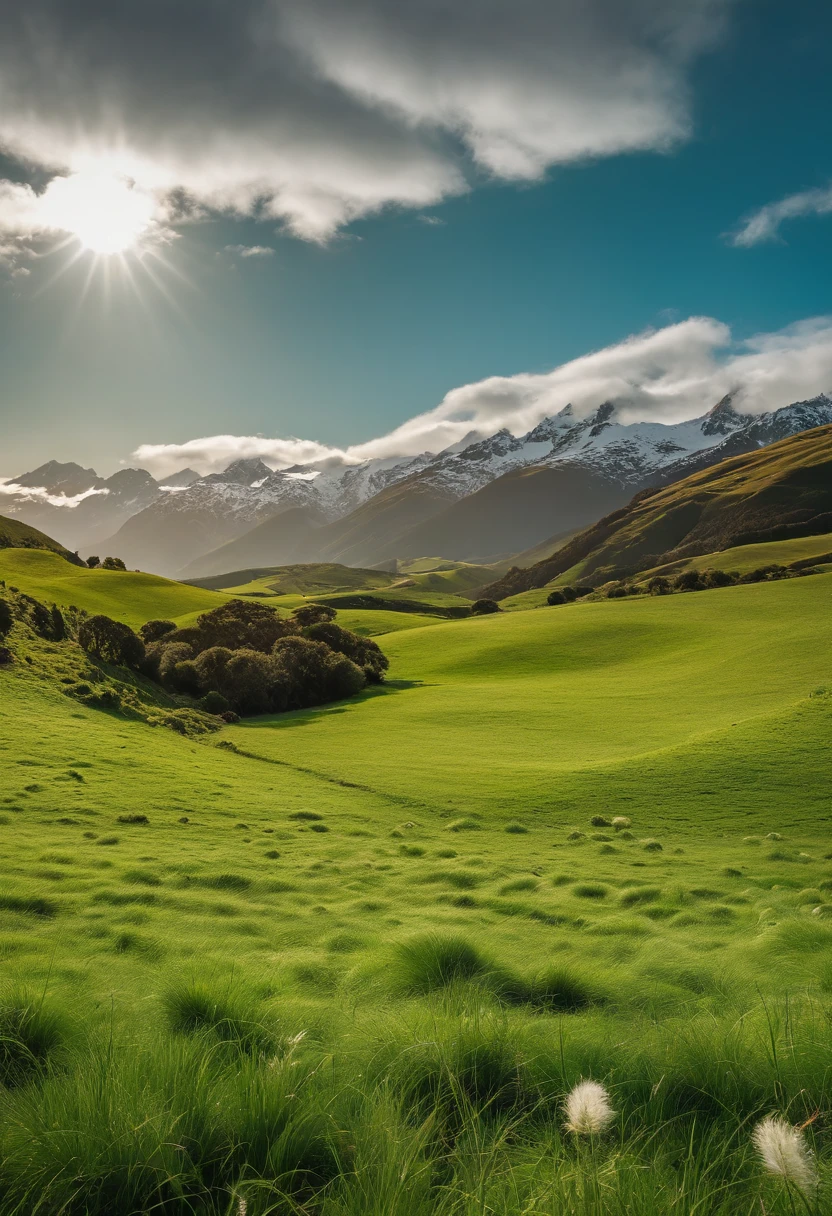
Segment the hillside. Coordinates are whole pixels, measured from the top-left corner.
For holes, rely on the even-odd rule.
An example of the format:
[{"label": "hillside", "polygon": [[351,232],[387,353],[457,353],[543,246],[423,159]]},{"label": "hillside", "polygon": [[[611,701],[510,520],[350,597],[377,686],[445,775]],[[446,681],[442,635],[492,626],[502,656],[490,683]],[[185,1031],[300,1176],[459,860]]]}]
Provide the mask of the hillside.
[{"label": "hillside", "polygon": [[214,590],[228,590],[238,594],[248,594],[261,590],[264,594],[289,595],[314,595],[327,592],[386,587],[396,580],[394,575],[376,570],[347,567],[339,564],[311,563],[236,570],[226,574],[190,580],[188,584]]},{"label": "hillside", "polygon": [[0,516],[0,550],[13,549],[42,550],[54,553],[76,566],[85,565],[80,559],[58,542],[37,529],[20,521]]},{"label": "hillside", "polygon": [[278,566],[290,563],[309,548],[318,529],[326,523],[326,517],[313,506],[289,507],[270,517],[244,534],[202,555],[184,567],[180,575],[183,580],[190,581],[223,574],[229,571],[268,566]]},{"label": "hillside", "polygon": [[500,599],[544,585],[561,575],[594,585],[674,562],[735,547],[827,533],[832,527],[832,425],[797,434],[752,453],[729,459],[663,489],[640,492],[627,506],[603,518],[546,559],[524,570],[513,570],[482,592]]}]

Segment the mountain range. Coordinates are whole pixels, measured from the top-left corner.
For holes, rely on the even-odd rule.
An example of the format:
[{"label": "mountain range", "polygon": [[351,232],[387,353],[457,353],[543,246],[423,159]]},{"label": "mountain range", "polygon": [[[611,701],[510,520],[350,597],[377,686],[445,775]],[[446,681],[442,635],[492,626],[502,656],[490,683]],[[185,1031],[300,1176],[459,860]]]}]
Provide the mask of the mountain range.
[{"label": "mountain range", "polygon": [[504,429],[485,439],[473,435],[438,454],[374,460],[355,466],[304,465],[275,471],[259,460],[236,460],[223,472],[200,477],[189,468],[159,482],[142,469],[125,469],[106,480],[79,465],[51,462],[1,485],[5,513],[47,530],[70,548],[120,555],[129,566],[193,579],[245,568],[331,560],[354,566],[375,566],[395,557],[437,556],[466,561],[495,560],[579,530],[626,503],[638,489],[672,483],[720,461],[832,421],[832,399],[823,395],[759,415],[738,414],[728,396],[699,418],[675,424],[651,422],[623,423],[611,402],[578,419],[569,405],[519,438]]}]

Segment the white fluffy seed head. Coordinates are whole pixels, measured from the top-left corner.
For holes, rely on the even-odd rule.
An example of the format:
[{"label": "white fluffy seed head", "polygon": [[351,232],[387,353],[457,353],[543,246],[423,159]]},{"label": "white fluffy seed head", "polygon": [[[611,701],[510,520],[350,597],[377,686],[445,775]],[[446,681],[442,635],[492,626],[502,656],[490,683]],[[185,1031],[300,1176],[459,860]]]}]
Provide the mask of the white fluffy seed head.
[{"label": "white fluffy seed head", "polygon": [[577,1135],[594,1135],[602,1133],[615,1117],[615,1113],[611,1106],[609,1094],[601,1084],[588,1080],[579,1082],[567,1096],[563,1107],[566,1115],[565,1129]]},{"label": "white fluffy seed head", "polygon": [[802,1133],[780,1117],[770,1116],[758,1123],[752,1135],[753,1142],[766,1169],[792,1183],[806,1193],[817,1185],[817,1177],[813,1158],[803,1139]]}]

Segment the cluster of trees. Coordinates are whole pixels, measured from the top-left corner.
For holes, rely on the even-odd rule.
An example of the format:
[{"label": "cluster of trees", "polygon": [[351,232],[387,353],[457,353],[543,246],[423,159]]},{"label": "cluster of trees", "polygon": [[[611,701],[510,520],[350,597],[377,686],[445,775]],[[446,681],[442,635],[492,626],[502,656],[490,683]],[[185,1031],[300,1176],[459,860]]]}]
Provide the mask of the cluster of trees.
[{"label": "cluster of trees", "polygon": [[794,568],[772,563],[741,574],[717,569],[693,570],[684,571],[674,578],[661,575],[654,576],[645,585],[631,584],[615,584],[606,591],[607,598],[618,598],[647,591],[650,595],[666,595],[681,592],[691,592],[793,577],[814,572],[809,568],[805,568],[799,562]]},{"label": "cluster of trees", "polygon": [[579,585],[575,587],[568,586],[551,591],[547,597],[547,605],[554,606],[574,602],[576,599],[581,598],[593,592],[594,588],[590,586]]},{"label": "cluster of trees", "polygon": [[87,566],[92,569],[99,568],[107,570],[117,570],[126,571],[126,566],[123,560],[117,557],[107,556],[103,560],[98,556],[91,556],[86,561]]},{"label": "cluster of trees", "polygon": [[183,628],[168,620],[149,620],[136,635],[128,626],[101,615],[84,618],[78,626],[78,643],[89,653],[108,662],[140,671],[172,692],[192,696],[209,713],[240,716],[308,707],[352,696],[369,683],[381,683],[389,661],[375,643],[335,624],[336,611],[325,605],[312,604],[299,607],[290,618],[280,617],[274,609],[254,601],[232,600],[200,616],[194,626]]}]

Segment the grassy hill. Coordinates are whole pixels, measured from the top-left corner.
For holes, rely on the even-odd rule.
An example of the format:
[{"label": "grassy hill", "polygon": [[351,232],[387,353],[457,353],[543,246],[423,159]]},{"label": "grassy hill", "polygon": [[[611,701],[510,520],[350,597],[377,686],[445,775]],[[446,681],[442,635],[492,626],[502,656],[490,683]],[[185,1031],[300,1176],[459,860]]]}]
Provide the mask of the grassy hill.
[{"label": "grassy hill", "polygon": [[213,590],[224,590],[236,594],[250,594],[254,593],[307,596],[330,592],[385,587],[395,581],[395,576],[383,571],[348,567],[338,564],[319,563],[264,567],[236,571],[211,577],[188,580],[191,585]]},{"label": "grassy hill", "polygon": [[661,490],[640,492],[628,506],[605,517],[544,560],[523,571],[512,571],[485,591],[498,599],[542,586],[563,574],[570,581],[597,584],[652,568],[740,546],[774,542],[827,533],[832,529],[832,426],[804,432],[747,455],[730,459]]},{"label": "grassy hill", "polygon": [[[61,677],[78,663],[72,643],[47,643],[14,626],[15,664],[0,668],[0,865],[1,1053],[24,1070],[0,1094],[0,1212],[233,1216],[305,1211],[321,1216],[470,1216],[573,1212],[594,1216],[797,1212],[780,1180],[766,1177],[749,1143],[754,1121],[775,1111],[795,1125],[832,1105],[829,741],[832,697],[832,575],[655,599],[607,601],[435,624],[385,636],[391,682],[348,703],[234,726],[198,740],[80,705],[62,693]],[[582,1143],[563,1130],[565,1092],[588,1076],[608,1086],[616,1116],[606,1134]],[[819,1118],[803,1132],[817,1150],[822,1188],[812,1213],[827,1211],[831,1148]],[[12,1053],[22,1002],[46,1061]]]},{"label": "grassy hill", "polygon": [[17,548],[31,550],[43,550],[58,554],[64,559],[77,566],[83,565],[80,559],[56,541],[37,529],[21,522],[4,516],[0,516],[0,550]]}]

